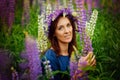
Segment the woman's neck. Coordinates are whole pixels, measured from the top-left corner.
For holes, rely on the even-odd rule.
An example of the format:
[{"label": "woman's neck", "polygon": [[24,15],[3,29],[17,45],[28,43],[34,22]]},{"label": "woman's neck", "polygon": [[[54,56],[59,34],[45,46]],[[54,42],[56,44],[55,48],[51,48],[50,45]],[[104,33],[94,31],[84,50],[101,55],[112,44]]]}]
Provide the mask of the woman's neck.
[{"label": "woman's neck", "polygon": [[68,44],[60,43],[59,44],[60,50],[60,54],[64,56],[68,56],[69,55],[68,52]]}]

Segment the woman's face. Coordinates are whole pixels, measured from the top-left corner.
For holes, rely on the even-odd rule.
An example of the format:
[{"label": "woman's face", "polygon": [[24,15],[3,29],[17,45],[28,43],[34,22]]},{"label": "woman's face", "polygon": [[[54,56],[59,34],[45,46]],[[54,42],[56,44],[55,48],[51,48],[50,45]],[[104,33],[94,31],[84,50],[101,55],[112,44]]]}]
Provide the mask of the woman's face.
[{"label": "woman's face", "polygon": [[70,43],[72,41],[73,33],[73,29],[71,24],[68,18],[64,17],[61,17],[58,22],[55,32],[54,36],[55,35],[56,36],[59,43]]}]

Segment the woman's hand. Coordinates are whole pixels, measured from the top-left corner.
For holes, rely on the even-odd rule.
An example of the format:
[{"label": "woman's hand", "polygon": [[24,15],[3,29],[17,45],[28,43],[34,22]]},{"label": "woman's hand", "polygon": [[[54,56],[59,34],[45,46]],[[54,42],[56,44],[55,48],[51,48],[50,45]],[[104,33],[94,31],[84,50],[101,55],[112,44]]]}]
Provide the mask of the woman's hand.
[{"label": "woman's hand", "polygon": [[84,71],[84,67],[85,68],[88,66],[95,66],[96,65],[96,61],[95,56],[93,53],[94,52],[90,52],[85,56],[81,56],[81,57],[78,62],[78,69],[76,71],[74,77],[73,75],[73,80],[76,80],[81,77],[87,72]]},{"label": "woman's hand", "polygon": [[85,56],[81,56],[81,58],[80,58],[78,63],[78,67],[80,70],[84,68],[84,67],[91,66],[95,66],[96,65],[96,61],[95,56],[93,53],[94,52],[90,52]]},{"label": "woman's hand", "polygon": [[93,53],[94,52],[90,52],[85,56],[81,56],[81,57],[78,62],[78,69],[76,71],[76,75],[74,76],[74,80],[77,80],[77,77],[81,77],[86,73],[84,72],[86,71],[82,70],[88,66],[95,66],[96,65],[96,61],[95,56]]}]

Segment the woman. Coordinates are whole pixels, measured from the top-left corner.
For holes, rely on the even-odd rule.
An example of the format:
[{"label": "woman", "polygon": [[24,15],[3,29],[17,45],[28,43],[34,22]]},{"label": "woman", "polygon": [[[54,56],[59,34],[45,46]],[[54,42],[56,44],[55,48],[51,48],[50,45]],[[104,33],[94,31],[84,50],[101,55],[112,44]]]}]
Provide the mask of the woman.
[{"label": "woman", "polygon": [[[52,71],[56,71],[67,72],[69,73],[69,64],[71,55],[74,50],[73,46],[77,47],[76,46],[76,37],[75,30],[76,32],[75,25],[76,18],[72,16],[73,15],[69,13],[67,14],[63,12],[62,12],[60,13],[59,13],[57,17],[53,20],[50,23],[48,31],[49,31],[48,34],[48,38],[51,44],[50,49],[47,50],[45,54],[45,58],[43,59],[43,64],[45,59],[46,58],[49,62],[48,63],[51,67]],[[81,73],[82,68],[87,66],[88,65],[92,66],[95,65],[96,61],[95,63],[95,57],[92,52],[89,52],[91,53],[84,57],[82,55],[79,61],[80,62],[86,62],[86,65],[83,66],[82,64],[78,64],[80,72],[79,71],[79,75],[78,73],[71,77],[75,78],[73,79],[75,80],[79,77],[81,77],[85,74],[82,72]],[[68,75],[64,75],[61,73],[59,73],[54,76],[54,80],[70,80],[70,77]],[[45,72],[45,65],[43,68],[43,72]],[[91,54],[91,60],[89,57]],[[89,64],[88,62],[89,60]]]}]

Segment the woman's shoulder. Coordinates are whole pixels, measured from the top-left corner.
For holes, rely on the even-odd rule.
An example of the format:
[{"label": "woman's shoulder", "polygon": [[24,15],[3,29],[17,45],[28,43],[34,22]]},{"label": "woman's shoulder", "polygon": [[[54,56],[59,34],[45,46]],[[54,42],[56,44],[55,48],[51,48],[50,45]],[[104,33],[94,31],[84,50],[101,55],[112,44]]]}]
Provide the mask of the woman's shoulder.
[{"label": "woman's shoulder", "polygon": [[45,56],[56,56],[56,54],[54,50],[50,49],[49,49],[45,52]]},{"label": "woman's shoulder", "polygon": [[51,49],[48,49],[45,53],[44,57],[46,57],[48,59],[56,59],[57,56],[56,55],[55,51]]}]

